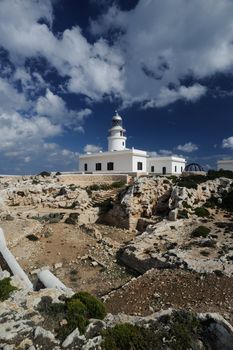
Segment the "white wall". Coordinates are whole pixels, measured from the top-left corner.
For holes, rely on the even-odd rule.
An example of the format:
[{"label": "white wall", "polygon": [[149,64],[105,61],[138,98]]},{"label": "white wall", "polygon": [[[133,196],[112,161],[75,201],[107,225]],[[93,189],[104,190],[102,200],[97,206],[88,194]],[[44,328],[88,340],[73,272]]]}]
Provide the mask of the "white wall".
[{"label": "white wall", "polygon": [[[148,158],[147,163],[147,170],[150,174],[151,172],[151,167],[154,166],[154,173],[157,174],[163,174],[163,167],[167,168],[166,169],[166,173],[169,174],[177,175],[181,174],[185,167],[185,161],[180,161],[164,158],[165,159],[157,158],[159,159],[153,158]],[[176,170],[175,172],[175,168],[176,166]]]},{"label": "white wall", "polygon": [[[147,172],[147,159],[146,157],[138,156],[133,156],[132,167],[133,165],[132,171],[135,172]],[[138,162],[142,162],[142,169],[141,171],[137,169]]]},{"label": "white wall", "polygon": [[217,169],[219,170],[221,169],[233,171],[233,160],[222,160],[221,162],[221,160],[217,162]]},{"label": "white wall", "polygon": [[[87,172],[96,172],[96,163],[102,163],[101,171],[97,172],[109,173],[122,172],[147,172],[146,160],[146,156],[136,156],[130,153],[124,154],[117,153],[112,154],[105,156],[103,154],[101,155],[82,156],[79,160],[79,171],[84,171],[84,164],[86,163],[88,166]],[[107,162],[114,162],[114,167],[113,171],[107,170]],[[143,168],[141,171],[137,170],[137,162],[143,162]]]}]

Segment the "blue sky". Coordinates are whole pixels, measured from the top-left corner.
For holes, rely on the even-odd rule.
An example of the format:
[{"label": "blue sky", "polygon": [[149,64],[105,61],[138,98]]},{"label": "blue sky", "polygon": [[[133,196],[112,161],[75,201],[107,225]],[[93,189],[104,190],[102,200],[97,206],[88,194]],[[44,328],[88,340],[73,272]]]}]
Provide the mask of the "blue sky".
[{"label": "blue sky", "polygon": [[190,162],[197,161],[207,169],[216,167],[217,159],[233,157],[233,79],[233,0],[138,0],[0,0],[0,174],[17,174],[36,173],[43,170],[65,171],[77,169],[77,158],[79,153],[107,149],[107,131],[110,126],[113,113],[117,109],[121,115],[127,132],[127,146],[146,150],[155,155],[182,155]]}]

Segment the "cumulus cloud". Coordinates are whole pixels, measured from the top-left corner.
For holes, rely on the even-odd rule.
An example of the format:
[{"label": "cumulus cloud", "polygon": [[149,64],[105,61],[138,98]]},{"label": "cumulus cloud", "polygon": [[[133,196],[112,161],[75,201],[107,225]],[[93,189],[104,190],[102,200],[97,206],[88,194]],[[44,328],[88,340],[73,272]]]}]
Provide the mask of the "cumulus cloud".
[{"label": "cumulus cloud", "polygon": [[86,153],[96,153],[102,150],[102,147],[98,146],[99,145],[88,144],[84,147],[83,151]]},{"label": "cumulus cloud", "polygon": [[176,149],[184,152],[190,153],[195,151],[198,150],[199,147],[195,144],[191,142],[188,142],[183,145],[178,145]]},{"label": "cumulus cloud", "polygon": [[[123,87],[124,76],[122,70],[123,60],[117,49],[109,45],[102,39],[97,40],[94,44],[90,44],[82,34],[80,27],[76,26],[70,29],[66,29],[58,38],[54,35],[50,28],[53,16],[52,11],[52,6],[49,0],[43,1],[41,0],[37,1],[33,0],[29,2],[26,0],[19,1],[13,0],[2,0],[0,4],[0,44],[9,51],[11,59],[15,64],[24,63],[27,57],[45,57],[52,66],[56,68],[59,74],[63,77],[68,77],[67,87],[68,91],[85,95],[94,100],[101,100],[104,94],[121,94]],[[47,21],[48,25],[38,22],[42,18]]]},{"label": "cumulus cloud", "polygon": [[45,96],[41,96],[37,101],[36,108],[37,114],[49,117],[53,123],[65,125],[67,127],[72,127],[77,128],[74,130],[80,130],[81,125],[86,117],[87,117],[93,112],[88,108],[79,111],[71,110],[67,109],[65,101],[59,96],[55,94],[47,88]]},{"label": "cumulus cloud", "polygon": [[[115,28],[118,36],[115,46],[120,47],[124,53],[125,65],[125,101],[129,104],[134,101],[140,101],[148,107],[162,107],[179,99],[193,101],[204,95],[206,88],[198,83],[190,87],[181,85],[180,81],[190,76],[198,80],[219,72],[225,72],[233,66],[233,49],[232,45],[233,33],[233,22],[231,14],[233,9],[233,3],[229,0],[223,0],[219,2],[212,0],[195,0],[191,1],[181,0],[140,0],[137,6],[129,12],[121,11],[115,5],[110,8],[107,13],[91,23],[92,34],[104,35]],[[169,84],[175,85],[177,89],[170,89]]]},{"label": "cumulus cloud", "polygon": [[[180,0],[168,0],[160,1],[140,0],[135,8],[130,11],[122,11],[114,5],[110,6],[107,12],[98,19],[90,23],[91,34],[96,35],[96,41],[90,43],[84,36],[79,26],[64,30],[58,37],[52,32],[53,14],[52,2],[48,0],[29,1],[2,0],[0,4],[0,44],[10,53],[10,57],[13,63],[23,65],[26,59],[32,57],[44,57],[57,71],[60,76],[67,79],[66,88],[70,93],[83,94],[94,101],[99,101],[108,96],[122,99],[124,107],[135,102],[143,104],[144,108],[163,107],[178,100],[189,101],[195,101],[206,94],[206,87],[197,82],[190,86],[180,83],[184,78],[190,76],[198,80],[219,72],[225,72],[233,66],[233,22],[231,14],[233,9],[233,3],[229,0],[218,2],[214,0],[196,0],[192,1]],[[115,29],[113,43],[109,44],[107,33]],[[28,81],[28,77],[20,71],[22,80]]]},{"label": "cumulus cloud", "polygon": [[144,108],[155,107],[163,107],[175,102],[178,100],[182,100],[191,102],[195,102],[197,100],[206,93],[207,89],[203,86],[199,84],[195,84],[189,87],[183,86],[181,86],[177,89],[171,89],[163,87],[156,98],[152,100],[147,102],[144,106]]},{"label": "cumulus cloud", "polygon": [[230,137],[225,139],[223,139],[222,143],[222,147],[225,148],[227,148],[233,150],[233,136]]}]

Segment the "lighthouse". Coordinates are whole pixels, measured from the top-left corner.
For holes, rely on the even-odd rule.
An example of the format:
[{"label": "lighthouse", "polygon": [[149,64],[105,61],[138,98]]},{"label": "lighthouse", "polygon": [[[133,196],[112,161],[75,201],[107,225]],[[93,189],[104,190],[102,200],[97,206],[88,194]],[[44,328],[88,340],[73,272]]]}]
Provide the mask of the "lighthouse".
[{"label": "lighthouse", "polygon": [[108,135],[108,151],[110,152],[117,151],[121,151],[126,149],[126,141],[125,130],[122,125],[122,119],[116,110],[116,114],[113,116],[112,121],[112,126],[110,130],[109,128]]},{"label": "lighthouse", "polygon": [[176,156],[162,157],[149,157],[146,151],[134,148],[126,148],[126,142],[125,129],[123,128],[121,115],[120,117],[117,110],[112,118],[112,125],[108,132],[108,151],[101,151],[93,153],[88,153],[79,155],[79,171],[88,174],[93,173],[93,174],[97,173],[117,175],[125,173],[135,175],[144,173],[159,174],[173,174],[177,175],[181,174],[185,166],[185,159]]}]

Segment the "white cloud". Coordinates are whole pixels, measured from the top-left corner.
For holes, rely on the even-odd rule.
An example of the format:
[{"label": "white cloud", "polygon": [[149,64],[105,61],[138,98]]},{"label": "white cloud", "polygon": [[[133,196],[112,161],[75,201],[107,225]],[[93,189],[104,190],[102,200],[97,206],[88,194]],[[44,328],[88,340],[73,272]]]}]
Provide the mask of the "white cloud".
[{"label": "white cloud", "polygon": [[173,154],[173,152],[169,150],[164,149],[160,149],[162,150],[159,150],[159,155],[168,156]]},{"label": "white cloud", "polygon": [[49,0],[43,1],[41,0],[37,1],[33,0],[29,2],[26,0],[19,1],[15,0],[2,0],[0,4],[0,44],[10,52],[11,60],[17,65],[21,63],[22,66],[27,57],[45,57],[51,65],[57,69],[59,74],[63,77],[68,77],[68,82],[67,87],[69,91],[80,94],[84,94],[90,98],[96,100],[101,100],[105,94],[121,94],[123,89],[124,75],[122,70],[123,60],[118,50],[108,44],[102,39],[97,40],[94,44],[90,44],[81,33],[81,29],[77,26],[70,29],[66,29],[59,37],[55,36],[47,25],[38,23],[38,19],[45,18],[51,26],[52,22],[52,7]]},{"label": "white cloud", "polygon": [[[181,83],[182,79],[190,75],[196,80],[207,77],[219,72],[225,72],[233,66],[233,20],[231,14],[233,10],[233,3],[229,0],[223,0],[219,3],[214,0],[195,0],[191,1],[181,0],[140,0],[137,6],[131,11],[120,11],[115,5],[109,8],[108,12],[97,20],[91,22],[91,31],[96,35],[105,34],[110,29],[121,29],[118,35],[113,36],[114,41],[113,45],[98,36],[93,43],[88,42],[78,26],[66,30],[57,37],[52,32],[53,13],[51,1],[4,0],[0,1],[0,44],[9,51],[11,60],[18,66],[23,66],[26,58],[37,57],[45,57],[51,66],[56,68],[59,75],[67,80],[66,89],[70,92],[85,95],[93,101],[100,101],[107,96],[111,98],[122,98],[124,107],[135,102],[143,104],[144,108],[165,106],[178,100],[189,101],[195,101],[206,94],[206,87],[195,81],[191,87]],[[28,86],[29,76],[21,70],[17,73],[24,85]],[[48,24],[38,22],[43,17]]]},{"label": "white cloud", "polygon": [[163,107],[175,102],[178,100],[182,100],[191,102],[195,102],[197,100],[205,94],[207,90],[206,87],[203,86],[199,84],[193,84],[195,85],[189,87],[181,86],[177,89],[161,88],[161,90],[156,98],[148,102],[144,105],[144,108],[155,107]]},{"label": "white cloud", "polygon": [[36,110],[39,115],[45,116],[49,117],[52,122],[64,125],[67,127],[75,127],[75,130],[78,131],[82,130],[81,124],[84,122],[85,118],[89,116],[92,112],[90,109],[86,108],[80,111],[68,110],[66,106],[65,102],[60,96],[56,95],[48,89],[46,91],[46,95],[39,98],[36,105]]},{"label": "white cloud", "polygon": [[[160,107],[180,99],[187,101],[194,101],[204,95],[206,91],[205,87],[195,83],[190,87],[183,86],[180,81],[190,75],[195,79],[201,79],[219,72],[225,72],[232,68],[233,62],[233,48],[232,44],[233,34],[233,20],[232,16],[233,2],[229,0],[218,1],[214,0],[195,0],[191,1],[183,0],[140,0],[136,8],[128,12],[119,10],[115,5],[109,9],[107,13],[91,24],[92,33],[104,34],[113,29],[120,29],[124,34],[118,37],[115,46],[119,48],[124,52],[125,90],[124,100],[126,105],[136,101],[146,103],[146,107]],[[168,89],[169,83],[177,87],[174,89]]]},{"label": "white cloud", "polygon": [[225,148],[232,149],[233,151],[233,136],[225,139],[223,139],[222,143],[222,147]]},{"label": "white cloud", "polygon": [[0,78],[0,112],[12,112],[21,110],[27,107],[29,105],[28,104],[25,98],[24,94],[18,92],[16,88],[9,83],[7,79],[4,79]]},{"label": "white cloud", "polygon": [[175,148],[178,150],[189,153],[193,152],[197,150],[198,150],[199,147],[195,144],[191,142],[188,142],[183,145],[179,145]]},{"label": "white cloud", "polygon": [[88,144],[84,147],[83,151],[86,153],[96,153],[102,150],[102,147],[98,146],[99,145]]}]

